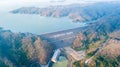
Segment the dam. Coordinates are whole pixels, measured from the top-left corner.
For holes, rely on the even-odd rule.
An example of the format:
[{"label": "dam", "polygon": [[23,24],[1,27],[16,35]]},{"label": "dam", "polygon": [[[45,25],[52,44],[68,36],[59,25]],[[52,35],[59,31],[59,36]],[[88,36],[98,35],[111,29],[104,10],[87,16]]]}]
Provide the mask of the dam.
[{"label": "dam", "polygon": [[70,29],[56,32],[44,34],[40,35],[41,38],[46,40],[51,43],[52,43],[53,46],[57,49],[69,46],[71,46],[75,38],[78,34],[80,32],[87,27],[77,27],[79,28]]}]

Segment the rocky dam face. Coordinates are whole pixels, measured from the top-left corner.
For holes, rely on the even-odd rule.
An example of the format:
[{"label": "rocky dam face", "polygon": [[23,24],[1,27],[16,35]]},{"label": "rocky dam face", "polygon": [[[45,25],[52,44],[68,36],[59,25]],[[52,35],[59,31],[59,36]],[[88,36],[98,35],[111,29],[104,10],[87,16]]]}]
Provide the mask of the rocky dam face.
[{"label": "rocky dam face", "polygon": [[73,42],[76,37],[76,35],[83,29],[87,27],[80,27],[78,28],[70,29],[68,30],[60,31],[52,33],[44,34],[40,35],[41,38],[48,40],[48,42],[52,43],[52,44],[56,49],[61,48],[68,46],[71,46]]}]

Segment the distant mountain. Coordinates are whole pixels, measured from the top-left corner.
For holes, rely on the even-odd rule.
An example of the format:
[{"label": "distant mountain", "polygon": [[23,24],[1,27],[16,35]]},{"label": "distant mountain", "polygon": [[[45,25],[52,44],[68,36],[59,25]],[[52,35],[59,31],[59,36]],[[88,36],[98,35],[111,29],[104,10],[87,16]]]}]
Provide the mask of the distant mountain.
[{"label": "distant mountain", "polygon": [[35,63],[38,62],[42,64],[46,64],[50,58],[53,48],[47,41],[40,39],[40,37],[39,36],[28,33],[14,33],[9,30],[3,30],[1,27],[0,29],[0,67],[29,67]]},{"label": "distant mountain", "polygon": [[82,22],[96,20],[101,18],[107,15],[115,13],[120,13],[119,10],[120,12],[120,4],[118,3],[119,4],[115,3],[93,3],[95,4],[91,4],[85,5],[75,4],[60,6],[52,6],[44,8],[34,7],[23,7],[12,11],[12,13],[13,13],[17,14],[15,13],[28,14],[37,14],[42,16],[46,16],[50,17],[48,16],[57,17],[70,17],[68,18],[72,19],[73,22]]}]

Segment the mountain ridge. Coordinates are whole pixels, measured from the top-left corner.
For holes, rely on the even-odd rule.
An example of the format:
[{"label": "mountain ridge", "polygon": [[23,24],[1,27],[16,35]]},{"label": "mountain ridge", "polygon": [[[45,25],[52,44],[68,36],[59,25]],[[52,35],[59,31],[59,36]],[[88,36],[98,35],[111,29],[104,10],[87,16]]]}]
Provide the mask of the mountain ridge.
[{"label": "mountain ridge", "polygon": [[43,8],[35,7],[24,7],[11,11],[12,13],[17,14],[15,13],[26,14],[37,14],[42,16],[53,17],[70,17],[68,18],[72,19],[73,22],[83,22],[95,20],[99,19],[107,15],[114,13],[119,12],[120,8],[119,7],[119,3],[116,4],[112,3],[93,3],[95,4],[91,4],[89,5],[83,6],[79,4],[66,5],[62,6],[52,6]]}]

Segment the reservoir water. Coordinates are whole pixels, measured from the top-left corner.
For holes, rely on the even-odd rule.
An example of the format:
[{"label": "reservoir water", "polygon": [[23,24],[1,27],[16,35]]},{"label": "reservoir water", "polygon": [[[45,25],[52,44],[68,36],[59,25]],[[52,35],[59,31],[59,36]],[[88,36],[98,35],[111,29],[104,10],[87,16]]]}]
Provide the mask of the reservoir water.
[{"label": "reservoir water", "polygon": [[9,12],[3,12],[5,13],[0,13],[0,27],[4,27],[2,28],[7,29],[14,31],[12,32],[29,32],[35,34],[41,34],[54,32],[64,30],[75,28],[80,27],[85,25],[85,23],[73,23],[72,20],[71,20],[67,17],[58,18],[48,17],[41,17],[40,15],[30,14],[13,14]]},{"label": "reservoir water", "polygon": [[21,7],[29,7],[34,6],[43,8],[42,7],[52,6],[50,5],[57,5],[61,3],[56,3],[56,4],[51,3],[35,2],[22,2],[22,0],[19,4],[19,2],[13,3],[15,2],[10,1],[9,5],[8,2],[3,2],[5,1],[1,2],[0,3],[0,27],[4,27],[2,28],[7,29],[14,31],[12,32],[29,32],[35,34],[41,34],[54,32],[59,31],[70,29],[80,27],[85,25],[85,23],[73,23],[72,20],[71,20],[67,17],[58,18],[48,17],[41,17],[40,15],[30,14],[32,15],[28,14],[13,14],[9,12],[16,9],[17,9]]}]

